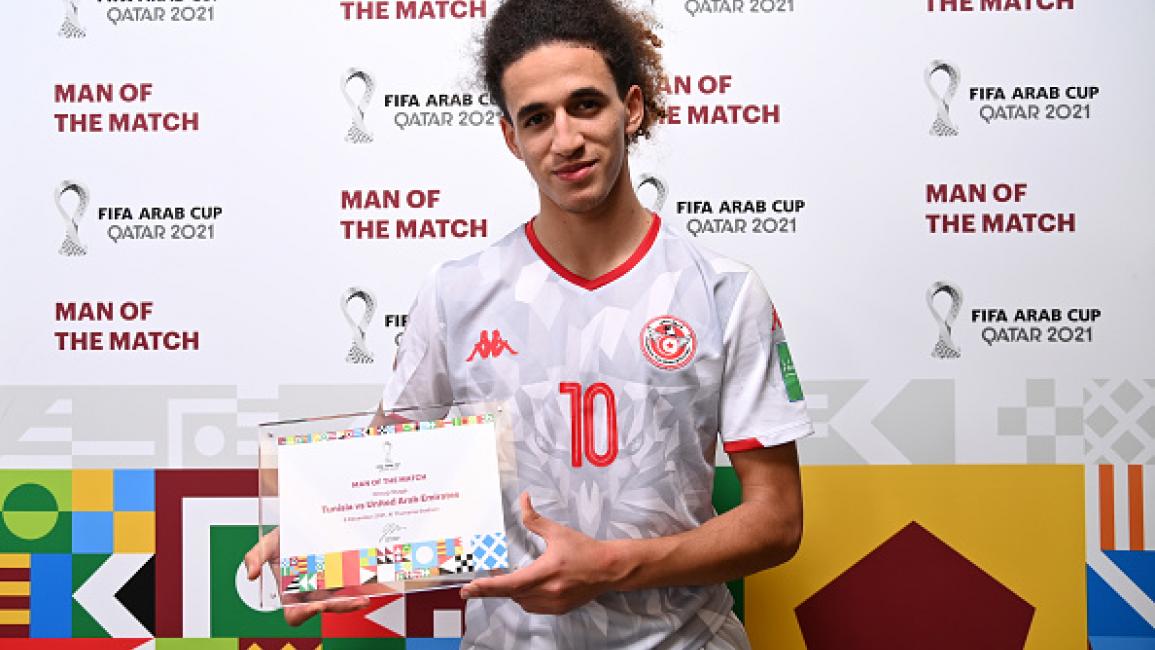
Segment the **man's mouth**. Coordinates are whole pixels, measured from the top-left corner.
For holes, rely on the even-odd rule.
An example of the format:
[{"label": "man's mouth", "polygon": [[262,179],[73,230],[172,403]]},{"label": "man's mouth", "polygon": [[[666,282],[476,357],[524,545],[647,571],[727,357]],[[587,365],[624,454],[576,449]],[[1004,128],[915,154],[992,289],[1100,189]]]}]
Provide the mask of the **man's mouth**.
[{"label": "man's mouth", "polygon": [[581,180],[588,176],[597,162],[594,160],[567,164],[556,168],[553,173],[561,180],[567,182],[573,182]]}]

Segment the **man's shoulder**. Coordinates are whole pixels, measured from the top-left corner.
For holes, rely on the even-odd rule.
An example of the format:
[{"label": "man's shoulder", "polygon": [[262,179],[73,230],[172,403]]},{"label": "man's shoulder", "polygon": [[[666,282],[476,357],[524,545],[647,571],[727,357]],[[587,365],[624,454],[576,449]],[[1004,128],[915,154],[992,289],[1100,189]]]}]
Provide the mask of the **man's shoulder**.
[{"label": "man's shoulder", "polygon": [[754,272],[751,266],[739,260],[719,253],[697,241],[692,240],[675,230],[668,221],[662,220],[659,240],[668,252],[673,252],[677,256],[684,256],[687,261],[697,266],[703,275],[719,281],[741,281]]}]

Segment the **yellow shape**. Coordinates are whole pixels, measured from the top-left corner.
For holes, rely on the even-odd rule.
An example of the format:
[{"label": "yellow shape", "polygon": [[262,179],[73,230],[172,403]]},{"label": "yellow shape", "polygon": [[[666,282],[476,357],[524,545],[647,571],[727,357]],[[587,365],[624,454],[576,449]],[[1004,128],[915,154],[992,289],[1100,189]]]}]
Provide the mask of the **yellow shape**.
[{"label": "yellow shape", "polygon": [[30,596],[30,582],[25,581],[21,582],[12,581],[14,582],[0,582],[0,596]]},{"label": "yellow shape", "polygon": [[0,568],[30,568],[30,554],[0,554]]},{"label": "yellow shape", "polygon": [[1035,608],[1024,650],[1086,650],[1087,640],[1084,529],[1083,466],[1051,465],[941,466],[809,466],[802,469],[805,510],[805,533],[797,556],[786,564],[750,577],[745,582],[746,623],[754,649],[806,650],[793,609],[914,520]]},{"label": "yellow shape", "polygon": [[325,566],[324,570],[325,588],[330,589],[344,586],[343,577],[342,553],[327,553],[325,556]]},{"label": "yellow shape", "polygon": [[113,510],[113,471],[100,469],[94,470],[78,470],[72,471],[72,506],[74,511],[94,511],[101,512]]},{"label": "yellow shape", "polygon": [[26,610],[0,610],[0,625],[28,625],[30,622],[30,611]]},{"label": "yellow shape", "polygon": [[114,512],[114,553],[155,553],[155,512]]}]

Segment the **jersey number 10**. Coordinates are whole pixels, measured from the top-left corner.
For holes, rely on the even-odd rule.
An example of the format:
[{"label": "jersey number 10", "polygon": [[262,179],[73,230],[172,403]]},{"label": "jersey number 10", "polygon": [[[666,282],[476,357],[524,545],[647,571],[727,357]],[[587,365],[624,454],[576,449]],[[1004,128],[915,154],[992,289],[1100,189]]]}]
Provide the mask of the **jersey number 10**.
[{"label": "jersey number 10", "polygon": [[[582,384],[574,382],[560,382],[559,387],[560,393],[570,396],[571,430],[571,462],[574,467],[581,467],[584,456],[593,466],[606,467],[614,461],[618,453],[618,429],[615,397],[612,389],[604,383],[599,382],[591,385],[583,391]],[[595,442],[594,411],[595,400],[599,397],[605,399],[606,429],[606,452],[597,453]]]}]

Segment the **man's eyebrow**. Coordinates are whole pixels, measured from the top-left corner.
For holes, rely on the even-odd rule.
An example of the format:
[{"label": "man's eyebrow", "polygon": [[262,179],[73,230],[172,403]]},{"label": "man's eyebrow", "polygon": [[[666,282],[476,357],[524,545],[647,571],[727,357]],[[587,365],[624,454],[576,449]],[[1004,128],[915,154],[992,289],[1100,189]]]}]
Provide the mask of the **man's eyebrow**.
[{"label": "man's eyebrow", "polygon": [[516,118],[519,122],[529,115],[543,109],[546,105],[542,102],[536,102],[525,105],[516,112]]},{"label": "man's eyebrow", "polygon": [[[579,88],[571,92],[568,99],[571,100],[587,98],[606,99],[607,95],[601,90],[593,86]],[[516,116],[517,121],[521,121],[530,115],[545,108],[545,102],[533,102],[522,107],[517,111]]]},{"label": "man's eyebrow", "polygon": [[575,99],[588,98],[590,97],[602,99],[607,98],[607,95],[599,89],[594,87],[584,87],[575,90],[570,95],[570,100]]}]

